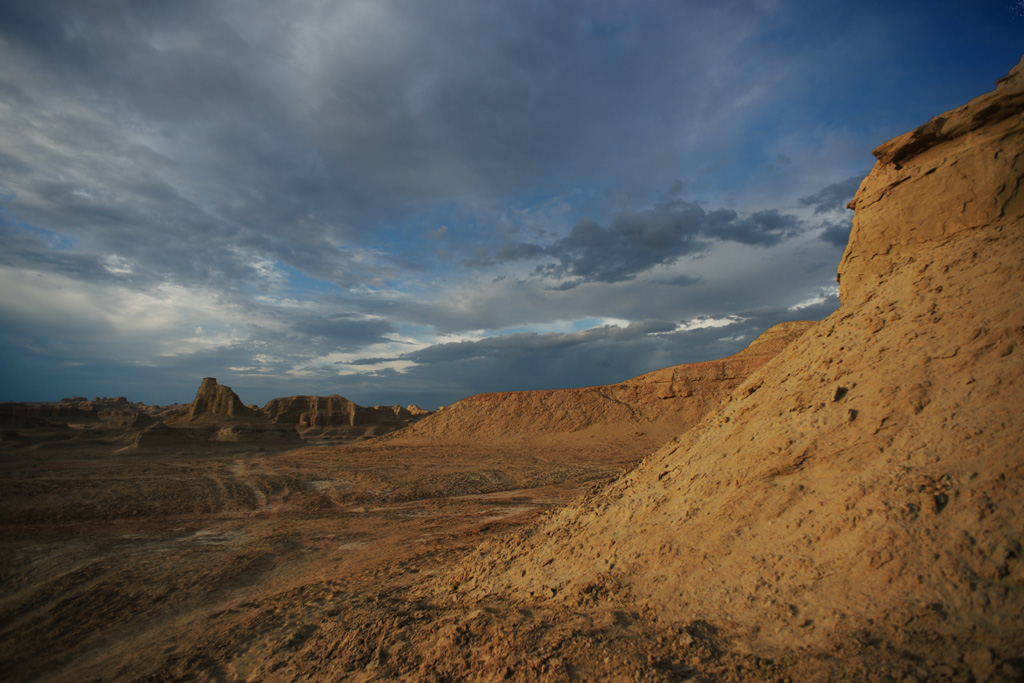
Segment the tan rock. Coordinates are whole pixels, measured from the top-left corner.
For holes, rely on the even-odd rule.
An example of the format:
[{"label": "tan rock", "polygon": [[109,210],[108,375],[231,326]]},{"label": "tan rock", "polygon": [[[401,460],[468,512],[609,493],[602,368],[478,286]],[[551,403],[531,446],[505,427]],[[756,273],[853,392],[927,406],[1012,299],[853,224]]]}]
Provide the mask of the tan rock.
[{"label": "tan rock", "polygon": [[923,662],[944,662],[948,653],[967,652],[967,665],[981,678],[1024,649],[1024,464],[1020,442],[1024,421],[1024,223],[1020,190],[1024,144],[1021,65],[995,90],[878,149],[879,161],[855,197],[854,232],[840,268],[843,307],[792,343],[732,392],[723,407],[643,461],[639,467],[511,538],[486,545],[438,588],[513,601],[537,598],[537,586],[553,587],[558,600],[583,600],[600,577],[614,574],[632,605],[657,605],[658,618],[668,623],[704,619],[742,635],[756,652],[799,646],[818,653],[876,635]]},{"label": "tan rock", "polygon": [[876,278],[888,275],[899,258],[939,244],[966,230],[1019,224],[1024,214],[1024,195],[1020,187],[1024,173],[1024,156],[1019,142],[1024,126],[1024,60],[997,84],[996,90],[935,118],[915,130],[888,141],[873,151],[878,160],[849,205],[855,211],[851,236],[837,274],[842,303],[856,303],[870,297]]},{"label": "tan rock", "polygon": [[353,426],[358,405],[343,397],[335,394],[325,397],[304,395],[273,399],[264,406],[263,410],[273,422],[283,424],[293,424],[300,428],[313,427]]},{"label": "tan rock", "polygon": [[328,396],[314,396],[304,395],[272,399],[261,411],[274,423],[294,426],[307,438],[323,436],[342,441],[381,435],[397,430],[430,413],[419,409],[415,413],[398,405],[363,407],[341,396],[335,394]]},{"label": "tan rock", "polygon": [[630,433],[658,428],[666,439],[695,423],[707,412],[718,407],[723,398],[751,374],[814,324],[806,320],[775,325],[755,339],[747,349],[724,359],[675,366],[644,374],[618,384],[572,389],[492,393],[473,396],[445,408],[411,428],[408,435],[444,441],[518,437],[528,439],[540,434],[564,434],[601,426],[618,426]]}]

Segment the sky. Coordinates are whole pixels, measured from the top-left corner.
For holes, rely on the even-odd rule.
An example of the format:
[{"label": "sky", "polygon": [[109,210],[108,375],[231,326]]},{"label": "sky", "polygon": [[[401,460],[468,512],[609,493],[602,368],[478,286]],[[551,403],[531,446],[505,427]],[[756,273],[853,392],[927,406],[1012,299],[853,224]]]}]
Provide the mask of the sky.
[{"label": "sky", "polygon": [[54,401],[66,396],[118,396],[161,405],[190,401],[204,376],[214,376],[250,404],[296,394],[340,394],[360,404],[443,406],[475,393],[610,384],[660,367],[729,356],[778,321],[824,318],[838,307],[834,277],[852,220],[845,205],[873,164],[873,148],[992,88],[1024,53],[1024,1],[643,0],[175,0],[0,0],[0,401]]}]

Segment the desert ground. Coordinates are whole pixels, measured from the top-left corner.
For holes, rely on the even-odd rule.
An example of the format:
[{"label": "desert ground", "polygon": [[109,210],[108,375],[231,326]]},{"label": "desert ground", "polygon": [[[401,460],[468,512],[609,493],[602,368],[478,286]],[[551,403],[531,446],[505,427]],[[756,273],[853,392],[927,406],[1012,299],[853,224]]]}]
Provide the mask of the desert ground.
[{"label": "desert ground", "polygon": [[178,443],[124,453],[119,430],[98,426],[22,429],[18,440],[5,440],[2,461],[2,655],[8,680],[490,680],[639,680],[866,679],[881,661],[905,679],[918,669],[869,641],[849,644],[858,659],[838,652],[806,662],[798,658],[767,659],[730,643],[728,626],[699,619],[665,624],[654,605],[634,605],[611,574],[601,575],[568,604],[550,605],[539,599],[467,599],[446,587],[464,564],[478,559],[483,541],[498,541],[630,469],[660,439],[613,425],[543,438],[437,443],[437,438],[402,434],[338,444],[292,447],[198,441],[184,448]]},{"label": "desert ground", "polygon": [[[709,623],[666,628],[622,600],[567,609],[498,599],[465,601],[440,585],[488,539],[498,539],[628,470],[657,447],[716,408],[725,395],[814,324],[801,322],[774,327],[738,355],[719,361],[666,368],[610,387],[477,396],[397,431],[336,426],[297,434],[266,422],[215,380],[204,381],[193,404],[170,410],[110,399],[43,405],[9,405],[0,458],[3,594],[0,649],[9,676],[16,680],[211,680],[545,678],[553,680],[588,679],[603,672],[665,681],[692,677],[701,671],[742,672],[766,666],[756,658],[728,652]],[[598,589],[612,597],[613,584]]]},{"label": "desert ground", "polygon": [[[274,449],[214,444],[181,451],[113,455],[98,447],[46,442],[44,434],[35,434],[37,441],[25,448],[5,448],[3,456],[2,653],[8,680],[168,679],[195,677],[224,680],[335,676],[388,660],[388,641],[400,631],[397,622],[427,621],[409,592],[485,539],[508,531],[630,465],[632,461],[607,453],[580,461],[562,451],[452,448],[382,444]],[[350,628],[356,622],[373,633]]]}]

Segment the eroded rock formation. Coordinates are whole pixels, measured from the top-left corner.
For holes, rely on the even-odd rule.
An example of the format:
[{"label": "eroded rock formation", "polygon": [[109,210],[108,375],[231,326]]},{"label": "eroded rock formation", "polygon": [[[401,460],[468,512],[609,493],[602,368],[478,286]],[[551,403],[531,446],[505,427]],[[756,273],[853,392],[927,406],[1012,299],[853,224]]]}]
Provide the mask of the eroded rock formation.
[{"label": "eroded rock formation", "polygon": [[766,653],[798,643],[809,653],[826,653],[846,642],[884,642],[932,670],[967,671],[977,680],[1014,676],[1024,644],[1024,461],[1019,441],[1024,429],[1024,234],[1024,61],[996,89],[876,149],[878,161],[851,203],[856,212],[850,243],[839,269],[842,308],[784,349],[732,393],[723,407],[646,459],[638,468],[509,539],[490,543],[437,587],[472,600],[494,595],[512,603],[530,600],[571,607],[607,595],[655,613],[665,622],[705,619],[743,636],[754,651]]},{"label": "eroded rock formation", "polygon": [[259,422],[268,421],[267,416],[261,412],[245,405],[230,387],[220,385],[215,378],[205,377],[202,382],[193,401],[180,417],[174,418],[174,422],[204,423],[217,422]]},{"label": "eroded rock formation", "polygon": [[263,410],[274,423],[295,425],[299,428],[320,427],[354,426],[358,405],[341,396],[334,394],[327,397],[303,395],[273,399],[264,406]]},{"label": "eroded rock formation", "polygon": [[305,434],[323,433],[342,438],[356,438],[384,434],[401,428],[430,413],[417,408],[416,413],[399,405],[364,407],[336,394],[324,397],[304,395],[273,399],[263,408],[263,412],[274,423],[293,426]]},{"label": "eroded rock formation", "polygon": [[81,423],[106,422],[114,424],[133,421],[140,414],[149,408],[143,404],[130,402],[126,397],[88,399],[84,397],[76,396],[62,399],[58,402],[10,402],[0,403],[0,422],[11,425],[30,423],[39,420],[56,423]]}]

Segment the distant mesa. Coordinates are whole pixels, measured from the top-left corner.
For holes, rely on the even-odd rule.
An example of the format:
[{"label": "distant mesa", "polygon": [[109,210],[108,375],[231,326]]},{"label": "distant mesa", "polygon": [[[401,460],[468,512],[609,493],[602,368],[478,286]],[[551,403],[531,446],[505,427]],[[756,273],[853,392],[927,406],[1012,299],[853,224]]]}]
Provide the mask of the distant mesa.
[{"label": "distant mesa", "polygon": [[384,434],[404,427],[431,413],[414,406],[404,408],[398,405],[363,407],[341,396],[335,394],[326,397],[303,395],[272,399],[261,411],[271,422],[294,426],[307,437],[315,433],[342,438],[360,438]]},{"label": "distant mesa", "polygon": [[0,403],[0,423],[7,441],[22,439],[21,430],[50,430],[56,439],[57,428],[75,427],[70,433],[79,441],[122,443],[121,452],[132,452],[149,448],[204,441],[280,444],[303,442],[334,443],[374,437],[393,432],[431,414],[415,405],[405,408],[398,405],[363,407],[339,395],[321,396],[304,395],[273,399],[264,406],[246,405],[230,387],[219,384],[216,378],[206,377],[202,381],[191,404],[162,407],[130,402],[126,397],[89,399],[81,396],[66,397],[57,402],[19,403]]},{"label": "distant mesa", "polygon": [[326,397],[302,395],[273,399],[264,406],[263,412],[273,423],[294,425],[299,428],[320,427],[351,427],[355,425],[356,414],[359,408],[355,403],[341,396],[334,394]]},{"label": "distant mesa", "polygon": [[245,405],[230,387],[219,384],[215,378],[207,377],[202,382],[192,403],[166,421],[173,426],[221,425],[233,427],[218,431],[214,439],[224,441],[258,440],[262,438],[276,439],[277,432],[286,429],[312,440],[342,441],[377,436],[402,428],[430,413],[417,408],[415,412],[400,406],[385,406],[363,407],[337,394],[326,396],[300,395],[272,399],[263,408]]},{"label": "distant mesa", "polygon": [[98,397],[92,400],[81,396],[65,397],[58,402],[0,403],[0,422],[6,425],[24,424],[28,421],[37,424],[59,423],[72,424],[85,424],[106,423],[117,424],[133,420],[135,415],[149,408],[141,403],[133,403],[123,396],[114,398]]}]

